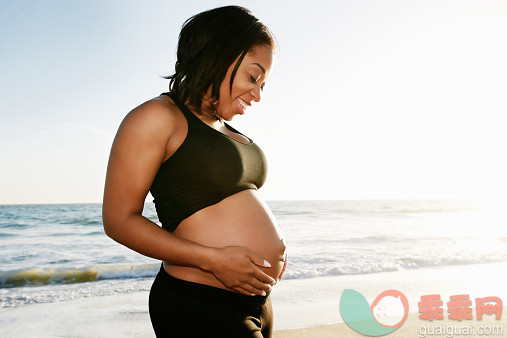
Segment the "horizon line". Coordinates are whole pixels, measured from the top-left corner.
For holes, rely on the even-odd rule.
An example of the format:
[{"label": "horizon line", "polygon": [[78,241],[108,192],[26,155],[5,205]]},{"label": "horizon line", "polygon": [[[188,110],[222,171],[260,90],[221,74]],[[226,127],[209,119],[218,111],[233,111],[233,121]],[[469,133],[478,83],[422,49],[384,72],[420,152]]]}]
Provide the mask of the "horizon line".
[{"label": "horizon line", "polygon": [[[312,199],[267,199],[266,202],[295,201],[310,201],[314,202],[323,201],[348,201],[359,200],[363,201],[398,200],[472,200],[475,198],[460,196],[454,197],[382,197],[378,198],[366,197],[334,198],[330,198],[324,199],[320,198]],[[34,205],[62,205],[95,204],[101,204],[104,202],[50,202],[48,203],[0,203],[0,206],[11,206]],[[145,201],[144,204],[154,204],[153,202],[149,201]]]}]

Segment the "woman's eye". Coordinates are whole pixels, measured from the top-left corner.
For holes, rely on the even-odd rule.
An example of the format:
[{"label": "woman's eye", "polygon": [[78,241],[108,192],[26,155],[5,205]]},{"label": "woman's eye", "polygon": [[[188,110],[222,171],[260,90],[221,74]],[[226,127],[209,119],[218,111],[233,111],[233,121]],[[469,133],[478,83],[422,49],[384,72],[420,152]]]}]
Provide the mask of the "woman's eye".
[{"label": "woman's eye", "polygon": [[[252,83],[257,84],[258,84],[258,80],[254,77],[255,76],[249,75],[252,82]],[[263,91],[264,87],[264,83],[262,83],[261,87],[260,85],[260,90]]]}]

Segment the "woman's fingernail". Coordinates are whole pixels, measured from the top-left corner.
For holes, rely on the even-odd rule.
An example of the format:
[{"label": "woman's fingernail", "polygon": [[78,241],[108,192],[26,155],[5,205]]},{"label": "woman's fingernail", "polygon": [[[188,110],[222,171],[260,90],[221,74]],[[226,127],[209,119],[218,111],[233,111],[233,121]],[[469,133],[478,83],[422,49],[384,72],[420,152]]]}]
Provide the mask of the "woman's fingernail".
[{"label": "woman's fingernail", "polygon": [[256,296],[256,294],[254,293],[252,293],[251,296]]},{"label": "woman's fingernail", "polygon": [[262,296],[266,296],[266,292],[263,290],[261,294]]},{"label": "woman's fingernail", "polygon": [[264,266],[269,267],[271,267],[270,263],[268,261],[264,260]]}]

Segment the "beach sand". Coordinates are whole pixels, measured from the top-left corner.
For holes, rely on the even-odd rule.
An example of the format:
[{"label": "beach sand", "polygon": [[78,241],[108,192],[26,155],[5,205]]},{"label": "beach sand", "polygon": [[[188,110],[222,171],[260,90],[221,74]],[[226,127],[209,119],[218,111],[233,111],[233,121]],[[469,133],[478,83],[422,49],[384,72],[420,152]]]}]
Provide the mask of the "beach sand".
[{"label": "beach sand", "polygon": [[[494,264],[454,266],[369,274],[337,276],[302,279],[282,280],[272,293],[275,318],[275,337],[365,337],[356,333],[342,322],[339,309],[339,299],[344,289],[353,289],[362,293],[370,304],[376,296],[384,290],[393,289],[399,290],[407,296],[411,313],[402,327],[387,336],[394,337],[419,337],[419,327],[429,325],[477,325],[503,326],[505,336],[507,333],[505,309],[500,321],[493,320],[487,315],[482,322],[476,321],[475,310],[473,320],[460,322],[447,320],[430,322],[419,319],[417,303],[422,295],[433,294],[440,294],[444,304],[449,300],[450,295],[469,294],[472,300],[476,297],[498,296],[505,302],[507,295],[503,273],[507,268],[506,262]],[[106,296],[82,298],[73,300],[0,309],[0,336],[13,337],[154,337],[148,311],[148,291]]]},{"label": "beach sand", "polygon": [[[474,326],[475,334],[467,335],[465,337],[485,337],[485,334],[480,335],[477,331],[479,325],[483,331],[487,327],[502,327],[503,336],[507,336],[507,322],[502,314],[502,320],[498,321],[491,316],[485,316],[481,322],[475,320],[475,309],[473,310],[474,320],[457,322],[459,321],[450,320],[446,317],[442,320],[435,320],[431,322],[421,320],[418,313],[414,313],[410,314],[400,328],[385,337],[445,337],[445,335],[424,335],[424,332],[435,332],[436,328],[431,329],[427,328],[432,326],[436,327],[441,326],[445,333],[446,327],[455,327]],[[321,325],[308,328],[281,330],[275,331],[274,338],[293,338],[314,337],[318,338],[355,337],[366,337],[356,332],[342,322],[337,324]],[[504,314],[507,307],[503,307]],[[462,328],[457,330],[464,330]]]},{"label": "beach sand", "polygon": [[[477,297],[498,296],[505,302],[507,298],[504,273],[507,269],[507,263],[496,263],[492,264],[452,266],[424,268],[412,270],[355,275],[347,275],[304,279],[282,280],[273,292],[273,303],[275,318],[275,328],[279,330],[311,327],[342,322],[339,309],[339,300],[344,289],[353,289],[359,292],[368,300],[369,304],[383,291],[393,289],[401,291],[408,299],[410,313],[418,313],[418,303],[422,295],[440,294],[445,306],[451,295],[468,294],[472,300]],[[502,318],[507,320],[507,314]]]}]

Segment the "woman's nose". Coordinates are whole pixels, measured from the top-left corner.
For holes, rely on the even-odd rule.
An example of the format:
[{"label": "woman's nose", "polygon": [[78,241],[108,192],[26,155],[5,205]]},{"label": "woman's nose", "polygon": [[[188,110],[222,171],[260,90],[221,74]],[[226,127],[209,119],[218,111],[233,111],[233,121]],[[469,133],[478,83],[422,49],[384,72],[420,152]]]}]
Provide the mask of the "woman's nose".
[{"label": "woman's nose", "polygon": [[255,102],[259,102],[261,98],[260,88],[259,87],[255,87],[257,88],[251,91],[251,95],[254,101]]}]

